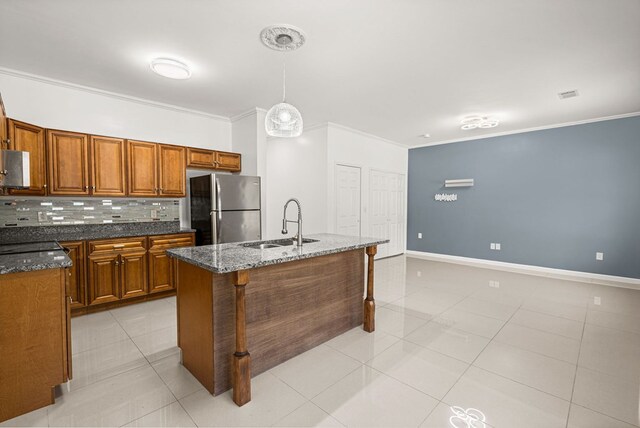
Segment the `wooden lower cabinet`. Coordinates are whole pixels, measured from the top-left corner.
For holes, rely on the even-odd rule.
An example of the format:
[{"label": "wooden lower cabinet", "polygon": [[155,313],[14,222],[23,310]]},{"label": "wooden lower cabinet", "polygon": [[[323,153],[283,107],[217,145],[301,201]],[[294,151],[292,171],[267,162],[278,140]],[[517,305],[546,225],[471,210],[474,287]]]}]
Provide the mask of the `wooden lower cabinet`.
[{"label": "wooden lower cabinet", "polygon": [[147,294],[147,264],[146,251],[134,251],[130,252],[124,252],[119,255],[120,267],[120,299],[126,299],[141,296]]},{"label": "wooden lower cabinet", "polygon": [[71,378],[69,315],[66,274],[65,269],[46,269],[37,271],[13,273],[2,275],[0,298],[0,386],[0,422],[54,403],[53,388]]},{"label": "wooden lower cabinet", "polygon": [[65,242],[59,242],[73,263],[72,267],[68,269],[67,278],[72,309],[83,307],[87,305],[86,286],[86,254],[84,241],[69,241]]},{"label": "wooden lower cabinet", "polygon": [[179,235],[161,235],[148,237],[150,242],[148,255],[149,261],[149,293],[155,293],[170,290],[174,290],[176,286],[176,261],[167,256],[166,250],[172,248],[195,246],[193,234],[181,234]]},{"label": "wooden lower cabinet", "polygon": [[110,302],[119,301],[119,278],[120,274],[119,263],[120,254],[115,253],[107,253],[89,254],[88,259],[88,287],[89,305],[97,305]]},{"label": "wooden lower cabinet", "polygon": [[[184,234],[156,235],[145,237],[139,237],[98,240],[85,242],[81,241],[60,243],[67,249],[74,263],[69,280],[73,301],[72,310],[103,305],[111,307],[127,300],[175,290],[176,279],[175,262],[166,255],[166,249],[193,246],[195,242],[194,233]],[[84,264],[86,259],[86,276]]]}]

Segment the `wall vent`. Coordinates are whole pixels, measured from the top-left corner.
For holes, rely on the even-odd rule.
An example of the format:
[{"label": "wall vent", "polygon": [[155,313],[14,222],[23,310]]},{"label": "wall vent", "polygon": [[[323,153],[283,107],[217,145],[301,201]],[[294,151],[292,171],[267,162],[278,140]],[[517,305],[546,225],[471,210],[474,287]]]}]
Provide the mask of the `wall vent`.
[{"label": "wall vent", "polygon": [[567,91],[558,93],[558,97],[561,99],[565,99],[575,97],[577,97],[579,94],[577,90],[570,90],[572,91]]}]

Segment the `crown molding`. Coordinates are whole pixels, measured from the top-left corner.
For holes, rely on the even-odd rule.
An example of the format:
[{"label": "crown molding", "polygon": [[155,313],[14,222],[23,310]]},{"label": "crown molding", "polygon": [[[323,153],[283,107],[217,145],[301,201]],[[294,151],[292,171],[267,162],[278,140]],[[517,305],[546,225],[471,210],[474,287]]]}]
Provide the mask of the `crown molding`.
[{"label": "crown molding", "polygon": [[0,74],[27,79],[51,85],[107,97],[123,101],[132,102],[139,104],[163,109],[222,121],[227,122],[231,122],[228,117],[213,114],[197,110],[190,109],[174,105],[141,98],[82,85],[33,74],[11,69],[0,67]]},{"label": "crown molding", "polygon": [[231,123],[241,120],[254,114],[261,113],[266,113],[267,111],[268,110],[259,107],[255,107],[237,115],[233,116],[229,119]]},{"label": "crown molding", "polygon": [[545,130],[578,125],[598,122],[625,118],[637,116],[640,116],[640,111],[617,115],[588,119],[578,121],[561,123],[541,126],[497,133],[485,134],[479,136],[439,141],[411,146],[409,147],[410,149],[448,144],[483,139],[517,134]]},{"label": "crown molding", "polygon": [[355,133],[368,138],[374,139],[379,141],[406,149],[409,149],[409,147],[400,143],[390,140],[356,129],[343,125],[331,122],[327,122],[327,126],[350,132]]}]

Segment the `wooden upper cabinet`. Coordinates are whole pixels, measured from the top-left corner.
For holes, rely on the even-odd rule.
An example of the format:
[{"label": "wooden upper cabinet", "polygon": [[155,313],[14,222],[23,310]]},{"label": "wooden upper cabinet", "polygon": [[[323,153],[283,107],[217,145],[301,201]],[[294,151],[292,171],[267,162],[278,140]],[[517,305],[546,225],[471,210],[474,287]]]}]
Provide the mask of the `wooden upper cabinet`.
[{"label": "wooden upper cabinet", "polygon": [[203,168],[219,170],[224,170],[233,172],[237,172],[241,171],[241,154],[237,153],[215,151],[211,150],[195,148],[187,148],[187,166],[195,168]]},{"label": "wooden upper cabinet", "polygon": [[90,186],[89,165],[89,149],[88,138],[86,134],[54,130],[47,130],[48,177],[49,189],[49,195],[89,195],[91,190]]},{"label": "wooden upper cabinet", "polygon": [[128,194],[131,196],[157,196],[158,192],[158,145],[154,143],[127,140],[127,158]]},{"label": "wooden upper cabinet", "polygon": [[126,196],[126,190],[125,143],[125,140],[115,138],[90,136],[91,155],[91,186],[93,195],[104,196]]},{"label": "wooden upper cabinet", "polygon": [[241,170],[241,155],[237,153],[223,152],[215,151],[216,158],[215,163],[215,168],[221,170],[225,170],[229,171],[236,172]]},{"label": "wooden upper cabinet", "polygon": [[159,147],[159,181],[160,187],[159,196],[182,197],[186,196],[186,172],[185,147],[166,145],[161,144]]},{"label": "wooden upper cabinet", "polygon": [[9,193],[13,195],[46,195],[47,184],[46,175],[45,129],[29,124],[9,119],[7,123],[8,127],[9,149],[29,152],[30,176],[30,185],[29,189],[20,190],[16,189],[11,189]]},{"label": "wooden upper cabinet", "polygon": [[189,147],[187,150],[187,166],[197,168],[214,168],[216,159],[215,152],[211,150],[193,148]]}]

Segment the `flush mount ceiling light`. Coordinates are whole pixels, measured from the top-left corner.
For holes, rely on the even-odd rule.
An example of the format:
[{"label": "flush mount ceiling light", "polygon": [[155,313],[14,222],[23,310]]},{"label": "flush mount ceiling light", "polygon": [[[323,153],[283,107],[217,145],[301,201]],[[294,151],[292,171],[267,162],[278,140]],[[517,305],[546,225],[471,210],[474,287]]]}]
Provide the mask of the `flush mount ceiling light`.
[{"label": "flush mount ceiling light", "polygon": [[[303,119],[298,109],[294,106],[286,102],[286,69],[283,65],[283,101],[273,106],[267,113],[265,119],[265,128],[267,135],[275,137],[297,137],[301,135],[303,130]],[[275,25],[263,29],[260,35],[262,42],[269,48],[274,50],[286,52],[296,50],[304,44],[305,40],[304,32],[294,27],[286,25]]]},{"label": "flush mount ceiling light", "polygon": [[191,72],[188,66],[182,62],[169,58],[155,58],[150,63],[150,67],[152,71],[161,76],[173,79],[183,80],[191,77]]},{"label": "flush mount ceiling light", "polygon": [[478,128],[483,129],[491,128],[495,127],[499,125],[499,120],[494,118],[489,117],[477,116],[471,116],[466,118],[461,121],[461,130],[470,130]]}]

